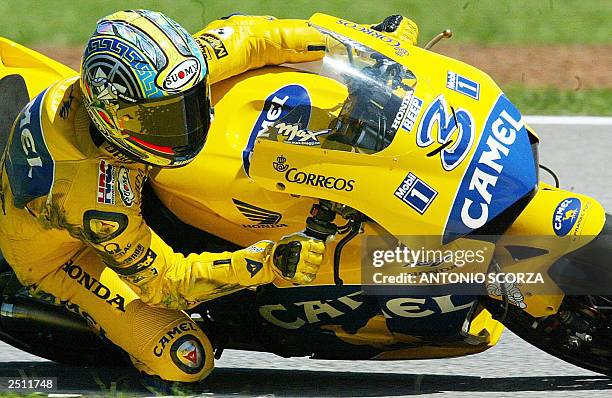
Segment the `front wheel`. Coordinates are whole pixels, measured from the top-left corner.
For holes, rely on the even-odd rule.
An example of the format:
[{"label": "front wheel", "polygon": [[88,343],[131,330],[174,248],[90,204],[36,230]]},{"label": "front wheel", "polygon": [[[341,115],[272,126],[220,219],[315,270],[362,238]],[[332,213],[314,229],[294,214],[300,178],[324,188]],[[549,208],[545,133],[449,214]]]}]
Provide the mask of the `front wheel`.
[{"label": "front wheel", "polygon": [[[576,251],[566,254],[553,264],[549,270],[549,275],[566,294],[562,303],[556,314],[545,317],[535,318],[514,305],[509,305],[506,313],[504,303],[489,297],[484,300],[485,307],[510,330],[524,340],[550,354],[574,365],[596,372],[612,376],[612,262],[612,216],[606,213],[606,220],[603,229],[596,238]],[[570,296],[569,292],[576,293]]]},{"label": "front wheel", "polygon": [[491,299],[485,300],[485,305],[495,318],[499,320],[510,330],[522,339],[545,352],[574,365],[596,372],[612,376],[612,297],[604,296],[566,296],[558,312],[554,315],[540,318],[534,318],[516,306],[510,305],[506,313],[504,309],[504,303]]}]

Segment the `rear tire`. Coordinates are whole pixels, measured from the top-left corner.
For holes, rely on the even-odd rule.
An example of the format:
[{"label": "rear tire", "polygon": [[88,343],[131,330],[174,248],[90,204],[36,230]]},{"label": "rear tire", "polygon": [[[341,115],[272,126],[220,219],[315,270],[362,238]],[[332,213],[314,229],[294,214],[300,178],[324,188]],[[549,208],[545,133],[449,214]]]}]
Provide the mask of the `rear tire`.
[{"label": "rear tire", "polygon": [[0,307],[6,313],[0,314],[0,340],[14,347],[33,355],[55,362],[68,365],[83,366],[129,366],[129,361],[121,349],[110,342],[97,336],[91,331],[87,329],[71,330],[53,325],[49,325],[35,318],[25,319],[13,317],[7,314],[12,306],[22,306],[33,309],[32,314],[43,312],[47,316],[55,316],[60,319],[67,319],[73,324],[79,324],[86,325],[85,320],[64,308],[41,302],[30,297],[17,281],[14,272],[0,254]]}]

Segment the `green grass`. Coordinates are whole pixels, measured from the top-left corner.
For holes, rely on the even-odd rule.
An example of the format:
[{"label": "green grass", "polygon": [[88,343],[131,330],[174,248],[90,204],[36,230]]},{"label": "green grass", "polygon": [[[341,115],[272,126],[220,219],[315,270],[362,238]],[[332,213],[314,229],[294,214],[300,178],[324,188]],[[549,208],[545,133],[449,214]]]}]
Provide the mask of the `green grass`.
[{"label": "green grass", "polygon": [[116,10],[131,8],[147,8],[163,11],[193,32],[202,28],[207,22],[234,12],[273,15],[279,17],[308,18],[312,13],[319,11],[361,22],[374,22],[396,12],[414,18],[421,28],[421,44],[425,42],[436,33],[449,26],[455,33],[454,40],[458,42],[493,43],[599,44],[612,43],[612,0],[435,0],[296,0],[124,0],[1,0],[0,5],[0,34],[27,45],[38,44],[56,45],[63,44],[82,44],[92,31],[97,19]]},{"label": "green grass", "polygon": [[612,115],[612,89],[592,89],[576,91],[570,90],[560,90],[555,88],[527,89],[519,86],[505,87],[505,92],[508,97],[517,107],[523,114],[538,115]]}]

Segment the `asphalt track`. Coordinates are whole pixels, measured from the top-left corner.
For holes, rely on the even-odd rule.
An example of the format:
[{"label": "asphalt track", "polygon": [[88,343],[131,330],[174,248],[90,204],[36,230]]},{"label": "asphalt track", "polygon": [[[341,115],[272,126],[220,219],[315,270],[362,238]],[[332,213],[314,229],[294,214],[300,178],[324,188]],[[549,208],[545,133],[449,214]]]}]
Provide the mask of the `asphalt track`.
[{"label": "asphalt track", "polygon": [[[612,380],[563,362],[528,345],[509,332],[505,332],[499,345],[486,352],[475,356],[443,360],[381,362],[361,361],[317,361],[299,358],[285,359],[270,354],[252,353],[227,350],[217,364],[217,368],[198,392],[206,396],[239,396],[390,397],[418,395],[472,397],[518,397],[563,396],[578,397],[609,396],[612,392]],[[612,150],[612,123],[585,123],[577,126],[562,122],[551,124],[551,120],[534,120],[533,126],[541,137],[540,162],[556,171],[561,181],[562,188],[587,194],[596,198],[608,209],[612,209],[612,169],[609,162]],[[33,376],[57,376],[61,393],[80,393],[100,395],[150,396],[151,394],[139,386],[135,373],[129,369],[88,369],[63,366],[32,356],[0,343],[0,377]]]}]

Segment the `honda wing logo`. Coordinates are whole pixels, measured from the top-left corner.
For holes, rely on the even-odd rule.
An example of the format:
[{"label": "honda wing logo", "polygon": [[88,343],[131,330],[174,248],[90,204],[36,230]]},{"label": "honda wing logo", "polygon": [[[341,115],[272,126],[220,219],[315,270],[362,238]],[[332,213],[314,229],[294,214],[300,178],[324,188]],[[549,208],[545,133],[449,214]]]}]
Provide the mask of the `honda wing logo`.
[{"label": "honda wing logo", "polygon": [[238,210],[248,219],[257,224],[243,224],[243,227],[248,228],[276,228],[287,227],[287,225],[280,223],[282,216],[280,213],[264,209],[258,207],[241,201],[236,199],[232,199]]}]

